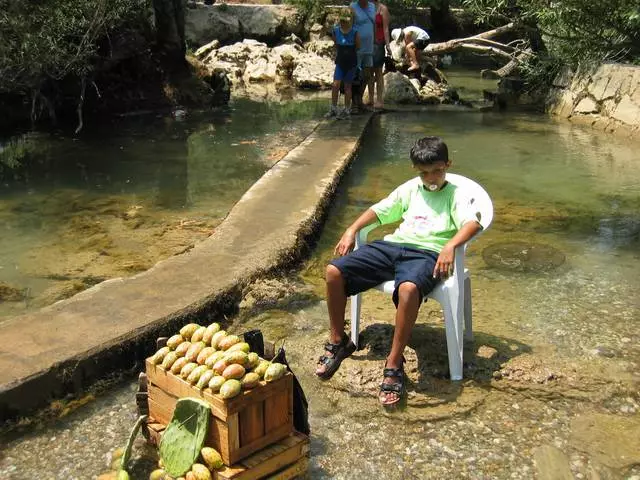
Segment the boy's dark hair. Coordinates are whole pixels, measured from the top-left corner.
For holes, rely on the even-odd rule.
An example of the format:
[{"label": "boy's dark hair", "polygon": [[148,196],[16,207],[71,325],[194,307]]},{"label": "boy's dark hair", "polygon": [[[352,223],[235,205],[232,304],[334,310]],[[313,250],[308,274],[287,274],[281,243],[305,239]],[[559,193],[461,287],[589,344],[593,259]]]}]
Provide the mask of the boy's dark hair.
[{"label": "boy's dark hair", "polygon": [[414,165],[429,165],[441,161],[445,163],[449,161],[448,152],[448,148],[445,142],[440,137],[434,136],[428,136],[419,139],[415,142],[410,151],[410,156],[411,160]]}]

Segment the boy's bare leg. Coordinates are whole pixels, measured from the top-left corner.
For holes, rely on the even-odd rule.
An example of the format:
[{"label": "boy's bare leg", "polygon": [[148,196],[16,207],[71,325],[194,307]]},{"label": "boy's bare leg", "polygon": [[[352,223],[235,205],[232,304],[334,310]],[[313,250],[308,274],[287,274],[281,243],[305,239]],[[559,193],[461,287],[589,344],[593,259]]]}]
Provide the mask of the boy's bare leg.
[{"label": "boy's bare leg", "polygon": [[383,106],[384,83],[382,67],[378,67],[373,69],[374,74],[374,78],[376,98],[376,103],[373,105],[377,108],[382,108]]},{"label": "boy's bare leg", "polygon": [[352,97],[352,84],[349,82],[345,82],[344,85],[345,108],[348,112],[349,111],[351,107]]},{"label": "boy's bare leg", "polygon": [[333,107],[337,107],[337,105],[339,94],[340,85],[341,81],[339,80],[335,80],[333,81],[332,90],[332,105]]},{"label": "boy's bare leg", "polygon": [[[394,335],[391,350],[386,362],[386,368],[402,368],[403,364],[403,352],[409,341],[411,333],[416,321],[417,316],[422,299],[421,294],[416,284],[409,282],[403,282],[398,288],[398,306],[396,311]],[[380,392],[380,401],[384,404],[397,402],[399,395],[393,392],[384,393]],[[394,377],[388,377],[384,379],[384,383],[399,383]]]},{"label": "boy's bare leg", "polygon": [[419,64],[417,58],[417,51],[415,45],[411,42],[406,48],[407,54],[409,58],[410,62],[410,66],[409,69],[417,69],[419,68]]},{"label": "boy's bare leg", "polygon": [[372,70],[371,66],[364,69],[367,88],[368,88],[368,101],[367,106],[372,107],[374,103],[374,79]]},{"label": "boy's bare leg", "polygon": [[[345,291],[345,283],[342,274],[338,268],[332,265],[328,265],[326,271],[326,289],[328,309],[330,324],[330,328],[329,343],[339,344],[344,333],[345,313],[347,298]],[[326,369],[326,365],[319,365],[316,370],[316,374],[322,374]],[[328,351],[323,354],[328,357],[332,357],[334,355]]]}]

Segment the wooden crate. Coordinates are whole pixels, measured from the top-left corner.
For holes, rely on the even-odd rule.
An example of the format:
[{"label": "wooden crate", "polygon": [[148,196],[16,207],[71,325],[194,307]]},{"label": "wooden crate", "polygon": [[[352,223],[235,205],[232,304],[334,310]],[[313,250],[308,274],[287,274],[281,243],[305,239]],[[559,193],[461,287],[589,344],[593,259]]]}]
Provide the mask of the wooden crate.
[{"label": "wooden crate", "polygon": [[226,400],[206,389],[201,391],[179,377],[158,367],[147,360],[146,371],[148,382],[148,399],[150,423],[168,424],[172,417],[177,399],[185,397],[196,397],[208,402],[212,413],[205,445],[210,446],[219,451],[225,464],[229,466],[267,446],[293,433],[293,376],[289,373],[279,380],[269,383],[261,381],[260,385],[233,398]]},{"label": "wooden crate", "polygon": [[[225,467],[220,470],[213,472],[213,480],[288,480],[303,475],[308,470],[309,450],[309,438],[297,431],[285,438],[257,452],[234,465]],[[159,424],[149,424],[152,439],[159,443],[159,436],[164,427]]]}]

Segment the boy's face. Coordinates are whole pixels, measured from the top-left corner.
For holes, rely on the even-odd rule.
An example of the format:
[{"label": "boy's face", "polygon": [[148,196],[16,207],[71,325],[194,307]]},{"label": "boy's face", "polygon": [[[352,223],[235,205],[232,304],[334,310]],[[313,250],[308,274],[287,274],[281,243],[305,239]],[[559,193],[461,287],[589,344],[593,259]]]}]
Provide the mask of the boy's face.
[{"label": "boy's face", "polygon": [[340,19],[340,25],[343,29],[347,29],[350,28],[351,24],[351,17],[345,18],[344,17]]},{"label": "boy's face", "polygon": [[432,164],[426,165],[414,165],[414,167],[418,172],[424,186],[431,191],[437,191],[444,185],[446,173],[452,162],[439,161]]}]

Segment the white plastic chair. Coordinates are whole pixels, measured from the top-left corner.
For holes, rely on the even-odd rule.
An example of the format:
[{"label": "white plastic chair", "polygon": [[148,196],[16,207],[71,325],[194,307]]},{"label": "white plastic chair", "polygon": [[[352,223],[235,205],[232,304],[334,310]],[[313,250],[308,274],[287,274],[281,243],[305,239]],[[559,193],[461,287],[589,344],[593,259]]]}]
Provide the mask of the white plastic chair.
[{"label": "white plastic chair", "polygon": [[[446,281],[439,283],[426,298],[432,298],[440,303],[444,312],[450,375],[451,380],[461,380],[463,367],[463,331],[467,340],[471,341],[473,337],[472,328],[472,315],[471,284],[468,269],[464,269],[464,257],[468,242],[455,248],[454,267],[453,273]],[[470,198],[472,206],[476,207],[479,214],[479,221],[483,228],[476,236],[489,228],[493,218],[493,205],[488,193],[478,184],[472,180],[460,175],[449,173],[445,176],[447,181],[456,186],[463,189]],[[351,297],[351,340],[358,346],[359,327],[361,304],[361,293]],[[360,230],[356,236],[355,249],[366,243],[369,232],[379,225],[371,225]],[[394,280],[382,283],[374,288],[390,295],[394,292]]]}]

